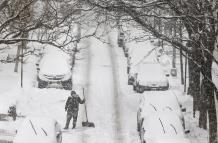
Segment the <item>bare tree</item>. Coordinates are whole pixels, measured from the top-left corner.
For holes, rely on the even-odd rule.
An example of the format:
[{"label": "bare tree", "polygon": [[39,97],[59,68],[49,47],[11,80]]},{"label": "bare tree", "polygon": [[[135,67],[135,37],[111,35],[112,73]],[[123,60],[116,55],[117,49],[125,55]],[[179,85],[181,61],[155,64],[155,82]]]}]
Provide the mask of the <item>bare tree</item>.
[{"label": "bare tree", "polygon": [[[62,49],[66,48],[68,44],[75,41],[75,34],[73,30],[75,22],[81,22],[82,18],[84,20],[86,16],[80,11],[85,11],[87,10],[82,8],[79,0],[75,0],[71,1],[67,0],[5,0],[0,3],[0,44],[13,44],[21,42],[21,41],[36,42],[43,44],[49,44]],[[27,33],[26,36],[22,37],[22,33]],[[86,35],[83,37],[87,37],[88,35]]]},{"label": "bare tree", "polygon": [[[98,9],[107,10],[110,14],[115,16],[118,11],[122,17],[124,23],[134,23],[134,27],[136,24],[147,32],[151,33],[155,37],[161,39],[171,44],[184,53],[189,54],[185,57],[189,59],[190,74],[191,78],[189,83],[190,89],[190,93],[193,97],[195,102],[193,103],[194,107],[194,111],[199,109],[200,115],[199,126],[203,128],[207,128],[207,113],[209,118],[209,143],[217,143],[217,121],[215,104],[214,97],[214,89],[217,90],[212,80],[211,70],[212,62],[218,62],[213,56],[213,52],[215,48],[216,38],[218,35],[218,30],[217,25],[218,21],[217,17],[218,1],[212,0],[197,0],[193,1],[181,0],[149,0],[145,1],[137,0],[134,1],[130,0],[85,0],[91,7],[95,7]],[[164,21],[170,23],[172,20],[181,22],[183,25],[188,36],[178,40],[178,37],[171,34],[167,34],[162,32],[155,27],[153,19],[161,19],[163,23]],[[202,74],[204,78],[200,79],[200,74]],[[163,11],[160,13],[157,11]]]}]

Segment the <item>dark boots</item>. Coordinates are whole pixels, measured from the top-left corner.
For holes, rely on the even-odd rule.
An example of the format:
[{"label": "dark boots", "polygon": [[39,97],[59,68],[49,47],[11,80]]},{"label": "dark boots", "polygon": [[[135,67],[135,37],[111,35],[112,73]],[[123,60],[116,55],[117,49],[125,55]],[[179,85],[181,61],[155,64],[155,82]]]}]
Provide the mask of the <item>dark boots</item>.
[{"label": "dark boots", "polygon": [[76,123],[75,125],[74,123],[72,128],[73,130],[76,126]]}]

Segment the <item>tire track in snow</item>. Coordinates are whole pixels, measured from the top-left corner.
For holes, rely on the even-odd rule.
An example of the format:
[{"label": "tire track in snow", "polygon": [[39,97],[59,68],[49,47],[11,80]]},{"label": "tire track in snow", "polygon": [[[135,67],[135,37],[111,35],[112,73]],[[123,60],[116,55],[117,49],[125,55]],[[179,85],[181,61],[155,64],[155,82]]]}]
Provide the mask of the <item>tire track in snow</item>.
[{"label": "tire track in snow", "polygon": [[111,63],[112,69],[113,83],[114,91],[114,95],[113,99],[114,103],[113,109],[115,113],[113,114],[115,115],[114,118],[115,126],[114,128],[116,133],[115,134],[115,138],[117,143],[123,143],[124,141],[123,137],[122,136],[122,130],[121,132],[122,126],[121,119],[120,114],[121,116],[119,103],[118,98],[119,100],[119,92],[120,94],[119,87],[119,77],[117,69],[118,66],[116,62],[117,58],[116,60],[116,55],[115,55],[116,53],[113,45],[112,44],[112,39],[111,41],[109,34],[108,36],[108,41],[110,44],[109,43],[108,48],[110,56]]},{"label": "tire track in snow", "polygon": [[[111,97],[110,101],[107,101],[112,103],[110,107],[109,107],[112,112],[112,119],[107,121],[112,122],[112,126],[109,126],[111,128],[103,128],[108,126],[104,126],[105,121],[100,121],[104,119],[105,119],[104,115],[100,115],[104,117],[99,117],[102,118],[97,121],[99,121],[96,127],[93,131],[100,136],[105,136],[104,131],[106,131],[106,134],[109,134],[113,137],[111,139],[106,135],[105,137],[107,138],[103,139],[107,142],[112,143],[123,143],[124,141],[121,135],[121,125],[120,112],[118,103],[117,99],[119,95],[119,88],[118,82],[119,84],[118,77],[118,73],[116,67],[117,66],[116,61],[115,51],[114,51],[112,43],[108,45],[104,44],[105,51],[104,55],[95,55],[98,56],[106,56],[109,61],[107,62],[110,62],[100,66],[100,68],[104,67],[108,68],[109,67],[110,72],[106,74],[105,72],[105,75],[111,74],[111,86],[112,90]],[[90,101],[86,104],[89,105],[86,107],[91,107],[92,102],[93,98],[95,98],[92,94],[93,86],[92,79],[94,78],[91,76],[96,74],[95,71],[91,71],[93,70],[92,68],[96,66],[98,67],[100,65],[94,65],[92,55],[93,50],[88,48],[86,55],[87,57],[86,70],[85,77],[84,77],[86,81],[84,86],[86,87],[86,91],[85,92],[87,101]],[[105,35],[109,43],[112,42],[110,39],[109,35]],[[95,82],[97,88],[100,84]],[[101,140],[102,139],[96,139],[97,142]],[[84,140],[85,142],[88,141],[89,143],[89,140]],[[99,91],[100,94],[103,91]],[[86,132],[83,136],[85,137]],[[104,61],[105,59],[106,58],[102,59]],[[106,99],[104,98],[104,100],[108,100]],[[103,132],[99,132],[99,131],[103,131]],[[94,45],[89,44],[92,46]],[[105,140],[105,139],[109,139],[107,140]]]}]

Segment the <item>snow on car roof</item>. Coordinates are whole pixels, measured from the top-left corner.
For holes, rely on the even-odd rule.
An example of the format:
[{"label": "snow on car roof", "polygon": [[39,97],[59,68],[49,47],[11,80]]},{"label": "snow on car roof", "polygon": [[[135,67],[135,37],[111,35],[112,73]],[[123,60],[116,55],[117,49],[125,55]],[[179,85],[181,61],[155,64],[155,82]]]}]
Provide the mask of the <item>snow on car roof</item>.
[{"label": "snow on car roof", "polygon": [[174,136],[174,137],[178,136],[179,137],[185,137],[184,132],[184,130],[181,121],[177,115],[175,114],[169,113],[157,112],[147,118],[145,118],[143,123],[143,127],[145,131],[145,138],[149,138],[164,137],[162,136],[167,137]]},{"label": "snow on car roof", "polygon": [[[140,108],[142,108],[143,114],[144,112],[146,116],[149,112],[156,111],[171,111],[176,112],[178,109],[178,112],[180,112],[180,104],[177,99],[177,98],[172,92],[168,91],[148,91],[150,92],[145,92],[143,98],[142,96],[142,100],[140,104]],[[181,113],[177,113],[179,114]]]},{"label": "snow on car roof", "polygon": [[159,103],[160,105],[162,104],[171,103],[180,104],[178,100],[176,95],[170,90],[166,91],[152,91],[144,92],[143,95],[145,96],[142,96],[142,100],[145,102],[149,101],[150,102]]},{"label": "snow on car roof", "polygon": [[163,69],[160,64],[151,64],[145,63],[147,64],[142,64],[138,67],[137,68],[138,77],[139,81],[140,79],[148,81],[151,80],[151,81],[156,80],[160,81],[163,80],[167,80],[165,75]]},{"label": "snow on car roof", "polygon": [[44,73],[45,74],[65,74],[69,72],[70,72],[70,66],[68,62],[64,56],[56,54],[57,55],[51,54],[47,54],[49,55],[45,55],[42,59],[40,63],[40,72]]}]

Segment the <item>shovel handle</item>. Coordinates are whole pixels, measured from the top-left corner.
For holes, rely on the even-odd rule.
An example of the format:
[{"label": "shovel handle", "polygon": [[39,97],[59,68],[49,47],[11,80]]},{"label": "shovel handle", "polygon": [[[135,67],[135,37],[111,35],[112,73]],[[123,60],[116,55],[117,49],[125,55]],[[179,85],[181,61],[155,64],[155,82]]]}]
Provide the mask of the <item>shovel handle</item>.
[{"label": "shovel handle", "polygon": [[[86,102],[84,102],[85,109],[85,113],[87,122],[88,122],[87,110],[86,106]],[[83,96],[85,100],[85,94],[84,91],[85,93],[84,89],[83,87]]]}]

